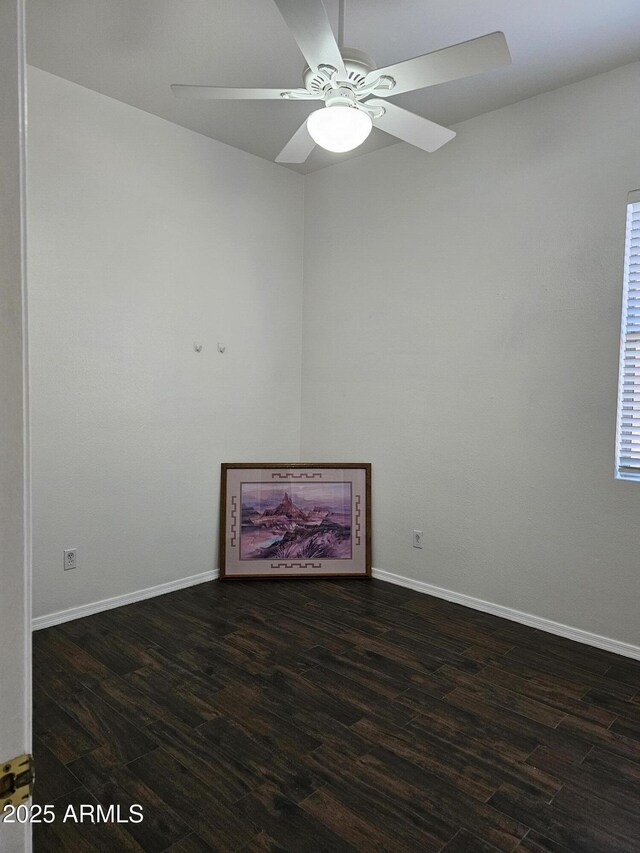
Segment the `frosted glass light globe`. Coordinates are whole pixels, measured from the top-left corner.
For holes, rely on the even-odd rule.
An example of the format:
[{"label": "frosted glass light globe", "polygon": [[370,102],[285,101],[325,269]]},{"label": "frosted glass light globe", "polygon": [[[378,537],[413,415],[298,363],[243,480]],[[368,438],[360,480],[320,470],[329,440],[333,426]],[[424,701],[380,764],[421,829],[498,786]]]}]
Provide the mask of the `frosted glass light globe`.
[{"label": "frosted glass light globe", "polygon": [[372,121],[369,115],[362,110],[354,107],[341,105],[326,106],[312,113],[307,120],[307,130],[316,144],[332,152],[340,153],[352,150],[362,144],[370,134],[372,127]]}]

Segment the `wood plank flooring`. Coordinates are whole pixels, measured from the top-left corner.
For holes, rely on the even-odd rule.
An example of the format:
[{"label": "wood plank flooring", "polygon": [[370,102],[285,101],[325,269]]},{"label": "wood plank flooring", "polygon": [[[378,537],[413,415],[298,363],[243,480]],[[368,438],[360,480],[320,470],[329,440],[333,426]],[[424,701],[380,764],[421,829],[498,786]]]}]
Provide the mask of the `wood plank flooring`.
[{"label": "wood plank flooring", "polygon": [[[404,851],[560,853],[639,853],[640,849],[640,663],[378,581],[328,581],[213,582],[34,633],[34,727],[37,776],[35,801],[56,805],[57,822],[34,827],[36,851],[168,851],[172,853],[296,851]],[[62,823],[66,805],[81,803],[144,807],[143,823]]]}]

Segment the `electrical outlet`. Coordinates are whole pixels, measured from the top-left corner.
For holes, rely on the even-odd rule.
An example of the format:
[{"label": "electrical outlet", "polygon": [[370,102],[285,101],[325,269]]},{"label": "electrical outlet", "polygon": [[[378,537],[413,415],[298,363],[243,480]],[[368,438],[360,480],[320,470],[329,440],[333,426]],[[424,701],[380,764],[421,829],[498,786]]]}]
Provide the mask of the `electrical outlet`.
[{"label": "electrical outlet", "polygon": [[77,549],[72,549],[64,550],[64,570],[77,569]]},{"label": "electrical outlet", "polygon": [[414,548],[423,549],[423,531],[414,529],[413,534],[412,543]]}]

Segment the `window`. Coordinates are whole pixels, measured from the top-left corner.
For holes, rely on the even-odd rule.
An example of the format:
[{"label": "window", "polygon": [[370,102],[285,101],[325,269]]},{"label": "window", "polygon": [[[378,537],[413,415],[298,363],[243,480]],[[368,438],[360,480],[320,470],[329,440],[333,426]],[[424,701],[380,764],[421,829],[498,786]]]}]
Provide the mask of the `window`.
[{"label": "window", "polygon": [[616,446],[616,477],[640,480],[640,190],[629,194],[627,209],[621,339]]}]

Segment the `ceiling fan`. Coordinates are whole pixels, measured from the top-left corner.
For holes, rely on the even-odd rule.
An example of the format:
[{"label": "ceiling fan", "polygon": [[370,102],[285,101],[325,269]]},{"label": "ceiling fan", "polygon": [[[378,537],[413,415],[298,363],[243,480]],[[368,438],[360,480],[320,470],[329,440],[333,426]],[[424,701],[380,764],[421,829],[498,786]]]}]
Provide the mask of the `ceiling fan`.
[{"label": "ceiling fan", "polygon": [[342,47],[344,24],[344,0],[340,0],[338,34],[336,41],[322,0],[274,0],[308,64],[303,76],[304,89],[230,88],[195,85],[172,85],[171,89],[177,97],[193,99],[283,99],[324,101],[324,107],[311,113],[277,157],[276,163],[303,163],[317,144],[330,151],[341,152],[352,150],[364,142],[374,126],[428,152],[433,152],[455,136],[455,132],[408,111],[387,99],[391,96],[476,74],[509,64],[511,59],[504,33],[496,32],[379,69],[365,52]]}]

